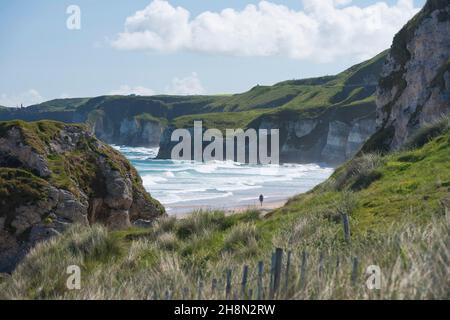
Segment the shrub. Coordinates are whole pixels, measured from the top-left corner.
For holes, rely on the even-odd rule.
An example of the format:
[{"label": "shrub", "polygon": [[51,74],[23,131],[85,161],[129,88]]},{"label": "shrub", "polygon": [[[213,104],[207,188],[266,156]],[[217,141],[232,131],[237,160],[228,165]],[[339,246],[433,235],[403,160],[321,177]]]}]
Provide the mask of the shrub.
[{"label": "shrub", "polygon": [[341,190],[348,186],[353,190],[357,191],[371,186],[369,185],[382,177],[381,173],[376,170],[384,163],[383,157],[378,153],[367,153],[369,154],[364,154],[348,162],[343,168],[340,174],[334,179],[334,190]]},{"label": "shrub", "polygon": [[81,226],[76,226],[70,230],[71,236],[70,240],[67,245],[69,252],[76,256],[81,256],[87,260],[104,262],[111,257],[120,255],[121,249],[118,241],[109,234],[106,228],[99,225],[95,225],[91,228],[84,228]]},{"label": "shrub", "polygon": [[175,250],[179,247],[179,243],[177,237],[174,233],[170,232],[167,232],[160,235],[159,236],[157,240],[158,247],[164,250],[171,251]]},{"label": "shrub", "polygon": [[175,216],[168,216],[170,217],[165,217],[158,219],[154,226],[155,233],[156,232],[167,232],[172,231],[174,230],[176,226],[177,220]]},{"label": "shrub", "polygon": [[177,236],[181,239],[186,239],[190,237],[194,234],[200,234],[209,230],[224,230],[230,226],[230,224],[227,220],[224,212],[217,211],[211,212],[203,211],[199,211],[194,213],[188,217],[179,221],[177,227]]},{"label": "shrub", "polygon": [[226,236],[224,240],[224,251],[232,251],[246,246],[250,247],[256,244],[259,237],[257,230],[256,225],[251,223],[245,222],[247,223],[241,223],[236,225],[230,229]]},{"label": "shrub", "polygon": [[405,144],[403,148],[405,150],[422,147],[434,138],[445,133],[450,130],[450,115],[445,115],[438,119],[423,126],[414,133],[408,140]]},{"label": "shrub", "polygon": [[350,191],[344,191],[340,196],[338,201],[335,202],[336,209],[338,213],[343,214],[351,215],[352,213],[355,209],[357,205],[357,201],[356,197],[354,193]]}]

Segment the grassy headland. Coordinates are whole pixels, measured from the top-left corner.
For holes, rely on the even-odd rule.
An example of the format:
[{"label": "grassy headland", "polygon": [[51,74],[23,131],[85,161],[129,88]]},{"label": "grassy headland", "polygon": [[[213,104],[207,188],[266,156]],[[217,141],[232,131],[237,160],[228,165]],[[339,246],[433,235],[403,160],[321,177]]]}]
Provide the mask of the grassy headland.
[{"label": "grassy headland", "polygon": [[[286,206],[264,217],[256,210],[228,217],[222,212],[198,212],[185,219],[166,218],[147,229],[135,228],[123,231],[110,232],[99,226],[88,228],[74,227],[68,233],[37,246],[10,277],[5,277],[0,285],[0,298],[63,299],[142,299],[187,298],[224,299],[226,294],[226,276],[231,270],[231,297],[254,298],[261,294],[267,299],[269,292],[271,255],[275,247],[291,252],[288,272],[284,253],[280,291],[274,298],[301,299],[448,299],[450,295],[448,263],[450,259],[450,162],[450,135],[448,118],[419,131],[404,150],[384,155],[374,154],[363,154],[340,167],[330,179],[310,192],[291,199]],[[82,290],[70,291],[65,288],[67,266],[76,264],[82,268]],[[382,281],[381,290],[368,290],[365,285],[365,270],[370,264],[381,267]],[[345,240],[341,219],[344,214],[350,218],[350,241]],[[242,284],[242,271],[245,265],[249,267],[248,282],[243,290]],[[263,274],[258,277],[257,265],[260,260],[264,263]],[[258,293],[258,279],[261,279],[262,292]]]}]

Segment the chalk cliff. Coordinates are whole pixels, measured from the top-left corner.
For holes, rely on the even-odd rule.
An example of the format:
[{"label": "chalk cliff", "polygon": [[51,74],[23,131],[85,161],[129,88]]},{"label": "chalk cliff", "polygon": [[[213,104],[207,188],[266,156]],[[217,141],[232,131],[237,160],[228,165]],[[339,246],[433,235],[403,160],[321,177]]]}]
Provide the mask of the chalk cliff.
[{"label": "chalk cliff", "polygon": [[450,113],[450,4],[448,0],[429,0],[425,6],[395,37],[389,54],[383,69],[377,92],[377,132],[365,146],[364,151],[399,149],[417,129],[429,124]]}]

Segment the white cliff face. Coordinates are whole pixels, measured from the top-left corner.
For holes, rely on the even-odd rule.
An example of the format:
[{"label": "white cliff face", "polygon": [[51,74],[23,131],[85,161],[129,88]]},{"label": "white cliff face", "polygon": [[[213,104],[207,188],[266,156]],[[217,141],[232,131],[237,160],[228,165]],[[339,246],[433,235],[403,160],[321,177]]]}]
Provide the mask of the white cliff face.
[{"label": "white cliff face", "polygon": [[126,118],[119,121],[115,121],[106,117],[104,114],[95,119],[95,121],[92,126],[92,129],[96,136],[103,141],[112,144],[133,146],[146,147],[155,147],[159,146],[161,136],[165,128],[162,124],[155,121],[150,121],[133,118]]},{"label": "white cliff face", "polygon": [[332,163],[340,163],[354,156],[359,151],[361,147],[375,131],[375,122],[373,118],[366,118],[362,119],[357,119],[351,122],[350,124],[339,121],[334,121],[329,123],[329,127],[326,145],[325,146],[322,151],[322,156]]},{"label": "white cliff face", "polygon": [[120,123],[120,127],[119,132],[121,136],[126,135],[130,136],[135,135],[139,132],[140,128],[140,126],[137,120],[133,118],[131,119],[125,119]]},{"label": "white cliff face", "polygon": [[369,138],[376,130],[376,124],[373,118],[368,118],[366,119],[361,119],[354,122],[351,127],[349,133],[346,145],[345,155],[347,159],[352,157],[359,151],[361,147]]},{"label": "white cliff face", "polygon": [[[337,113],[337,118],[346,118],[338,121],[332,118],[336,116],[335,109],[311,119],[307,118],[301,118],[278,121],[266,119],[262,120],[256,128],[260,130],[263,129],[267,130],[276,129],[280,129],[280,162],[287,162],[303,163],[324,162],[332,165],[339,164],[347,160],[357,153],[363,145],[375,131],[375,105],[362,112],[362,117],[347,118],[350,116]],[[170,158],[172,149],[176,143],[171,142],[170,138],[175,127],[169,127],[163,133],[161,137],[159,154],[158,158],[163,159]],[[194,128],[187,128],[192,131]]]},{"label": "white cliff face", "polygon": [[329,157],[338,161],[345,158],[345,152],[349,134],[350,130],[350,126],[343,122],[339,121],[334,121],[329,124],[329,128],[326,145],[322,151],[322,155]]},{"label": "white cliff face", "polygon": [[[413,132],[425,124],[433,121],[445,114],[450,114],[450,8],[450,1],[437,1],[439,9],[434,9],[428,3],[419,17],[408,24],[409,28],[401,31],[398,37],[394,40],[393,49],[384,68],[380,85],[377,91],[377,123],[379,128],[394,127],[394,134],[390,143],[389,147],[395,149],[404,144]],[[406,45],[401,44],[400,39],[406,39]]]},{"label": "white cliff face", "polygon": [[318,120],[310,119],[306,119],[294,123],[294,127],[295,135],[299,138],[301,138],[305,136],[310,134],[316,127],[318,123]]},{"label": "white cliff face", "polygon": [[147,140],[149,145],[153,147],[159,146],[160,139],[163,131],[164,131],[164,127],[161,124],[153,122],[146,122],[143,126],[142,130],[142,134],[141,136]]}]

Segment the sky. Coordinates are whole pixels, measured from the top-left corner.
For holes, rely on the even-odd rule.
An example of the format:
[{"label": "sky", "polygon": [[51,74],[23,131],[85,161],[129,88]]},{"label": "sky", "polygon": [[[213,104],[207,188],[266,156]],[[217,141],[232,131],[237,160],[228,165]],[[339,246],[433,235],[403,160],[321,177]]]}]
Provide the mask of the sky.
[{"label": "sky", "polygon": [[136,94],[141,95],[164,94],[219,94],[244,92],[256,85],[270,85],[285,80],[335,74],[355,64],[370,58],[390,46],[394,35],[424,4],[425,0],[273,0],[264,1],[242,0],[114,0],[38,0],[0,0],[0,105],[12,107],[22,104],[26,106],[57,98],[88,97],[110,94]]}]

